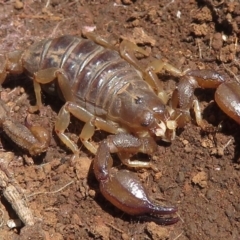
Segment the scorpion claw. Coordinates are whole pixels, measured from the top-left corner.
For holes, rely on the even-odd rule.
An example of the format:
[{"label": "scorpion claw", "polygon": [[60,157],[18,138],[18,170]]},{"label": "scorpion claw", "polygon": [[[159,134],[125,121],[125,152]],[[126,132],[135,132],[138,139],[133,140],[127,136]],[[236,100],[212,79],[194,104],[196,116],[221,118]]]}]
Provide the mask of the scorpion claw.
[{"label": "scorpion claw", "polygon": [[123,211],[131,215],[138,215],[140,220],[153,221],[159,224],[164,225],[168,225],[176,223],[178,220],[178,218],[170,217],[163,217],[163,215],[170,215],[176,213],[178,207],[164,207],[156,204],[151,201],[147,194],[146,190],[140,181],[135,174],[126,170],[122,170],[114,173],[113,174],[111,170],[111,176],[104,180],[100,181],[100,189],[102,193],[110,202]]},{"label": "scorpion claw", "polygon": [[[94,173],[100,184],[100,190],[104,197],[109,201],[115,206],[124,212],[128,214],[138,216],[142,219],[149,221],[153,221],[159,224],[168,225],[177,222],[178,218],[169,217],[165,215],[171,215],[177,212],[177,207],[167,207],[161,206],[153,202],[149,197],[145,188],[139,179],[134,173],[127,170],[122,170],[116,171],[112,168],[113,160],[110,153],[115,152],[117,148],[119,151],[126,141],[128,144],[128,149],[134,148],[136,139],[130,137],[126,134],[123,135],[114,135],[114,137],[103,140],[100,144],[95,158],[93,163]],[[141,147],[141,143],[138,147],[140,149]]]}]

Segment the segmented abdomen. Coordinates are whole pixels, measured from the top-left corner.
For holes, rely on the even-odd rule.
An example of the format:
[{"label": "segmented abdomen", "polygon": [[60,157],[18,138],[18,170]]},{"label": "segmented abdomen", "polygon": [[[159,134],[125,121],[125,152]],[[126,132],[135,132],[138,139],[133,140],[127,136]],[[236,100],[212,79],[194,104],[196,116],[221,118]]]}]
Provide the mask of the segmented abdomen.
[{"label": "segmented abdomen", "polygon": [[105,48],[97,44],[90,40],[69,36],[65,36],[54,39],[46,40],[35,44],[24,54],[24,68],[31,74],[39,70],[52,67],[62,68],[67,73],[73,94],[77,97],[77,103],[95,115],[100,116],[107,115],[112,101],[114,101],[119,90],[123,88],[126,84],[137,82],[136,86],[144,88],[148,88],[148,86],[141,78],[138,73],[130,64],[120,57],[118,52]]}]

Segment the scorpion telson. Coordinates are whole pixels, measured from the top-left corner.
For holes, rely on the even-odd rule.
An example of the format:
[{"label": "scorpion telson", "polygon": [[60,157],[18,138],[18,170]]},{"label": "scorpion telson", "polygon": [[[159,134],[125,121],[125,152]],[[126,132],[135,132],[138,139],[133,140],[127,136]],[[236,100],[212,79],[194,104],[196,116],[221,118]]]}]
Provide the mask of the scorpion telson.
[{"label": "scorpion telson", "polygon": [[[73,153],[73,158],[77,159],[79,155],[79,149],[75,143],[69,139],[65,132],[70,122],[71,114],[85,123],[79,137],[85,147],[96,156],[93,163],[95,176],[99,180],[101,193],[114,205],[123,211],[131,215],[137,215],[146,220],[154,221],[160,224],[172,224],[178,221],[178,217],[171,217],[177,212],[177,207],[163,207],[151,201],[143,185],[134,173],[126,170],[115,171],[112,167],[113,163],[111,153],[117,153],[123,164],[129,167],[138,168],[147,168],[158,169],[150,162],[144,162],[136,160],[131,160],[131,156],[139,152],[145,153],[150,155],[157,151],[156,137],[166,141],[172,141],[175,137],[175,131],[177,127],[183,127],[190,119],[189,110],[193,107],[195,111],[198,125],[204,128],[198,101],[194,96],[194,91],[196,87],[211,88],[217,88],[215,98],[220,107],[231,117],[240,123],[240,112],[238,108],[240,101],[239,83],[227,81],[227,78],[212,70],[191,70],[182,72],[167,63],[160,60],[155,60],[146,67],[142,66],[136,58],[133,52],[139,52],[147,56],[146,51],[125,40],[120,45],[119,52],[104,40],[92,33],[87,33],[87,39],[70,36],[63,36],[58,38],[44,40],[34,44],[29,49],[0,55],[0,83],[3,83],[8,73],[17,74],[25,72],[32,78],[36,97],[36,105],[29,110],[33,112],[42,109],[41,89],[48,93],[58,95],[65,103],[58,114],[55,125],[55,132],[61,140]],[[30,151],[32,155],[46,151],[46,144],[42,144],[49,141],[47,134],[41,135],[42,128],[29,129],[33,136],[21,144],[21,138],[26,139],[26,133],[19,133],[19,138],[15,139],[13,133],[6,131],[10,138],[22,147]],[[167,106],[168,98],[156,74],[164,69],[181,79],[170,101],[171,105]],[[90,140],[96,129],[100,129],[112,134],[100,143],[97,150]],[[7,115],[6,110],[0,119],[3,130],[9,130],[5,126]],[[225,93],[229,93],[229,98],[224,98]],[[230,102],[238,102],[233,106]],[[26,126],[18,125],[19,129]]]}]

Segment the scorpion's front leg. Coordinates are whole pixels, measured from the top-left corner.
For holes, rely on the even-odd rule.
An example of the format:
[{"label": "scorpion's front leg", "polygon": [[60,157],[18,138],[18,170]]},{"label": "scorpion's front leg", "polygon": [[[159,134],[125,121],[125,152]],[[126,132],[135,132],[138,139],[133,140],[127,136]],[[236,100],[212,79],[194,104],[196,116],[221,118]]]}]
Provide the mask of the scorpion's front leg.
[{"label": "scorpion's front leg", "polygon": [[62,108],[61,109],[57,117],[55,125],[55,130],[57,134],[63,143],[71,149],[75,156],[76,158],[78,155],[78,150],[79,152],[77,145],[72,142],[67,136],[65,132],[70,122],[70,113],[78,119],[84,122],[85,122],[85,124],[81,132],[79,137],[84,146],[91,152],[95,155],[97,151],[95,146],[88,140],[92,138],[92,135],[93,137],[95,131],[95,127],[111,133],[116,133],[117,129],[109,124],[108,123],[108,122],[96,117],[92,114],[76,103],[74,102],[66,102]]},{"label": "scorpion's front leg", "polygon": [[119,50],[122,57],[140,71],[143,77],[150,85],[155,91],[160,99],[162,100],[165,105],[168,101],[168,97],[166,93],[163,88],[163,84],[158,78],[156,74],[156,73],[160,72],[164,69],[173,73],[178,76],[182,72],[168,63],[157,59],[152,62],[146,67],[141,64],[136,58],[134,53],[137,52],[142,54],[146,56],[148,55],[147,52],[133,43],[129,41],[125,40],[123,40],[120,45],[120,50]]},{"label": "scorpion's front leg", "polygon": [[5,80],[8,74],[8,73],[17,74],[21,74],[23,71],[22,60],[21,62],[23,52],[21,51],[14,51],[7,54],[0,54],[0,84],[2,84]]},{"label": "scorpion's front leg", "polygon": [[[172,224],[178,221],[178,218],[168,217],[162,217],[165,215],[173,214],[177,211],[177,207],[164,207],[154,203],[150,199],[145,188],[135,174],[126,170],[115,171],[112,169],[113,161],[110,153],[115,153],[124,152],[131,153],[142,152],[150,154],[155,150],[156,144],[152,139],[148,138],[139,139],[129,134],[122,133],[117,135],[110,135],[107,139],[102,141],[98,149],[94,162],[94,172],[100,184],[100,189],[105,198],[118,208],[131,215],[138,215],[145,220],[154,221],[157,223],[167,225]],[[152,167],[148,164],[143,162],[142,165],[139,161],[129,165],[136,167]]]}]

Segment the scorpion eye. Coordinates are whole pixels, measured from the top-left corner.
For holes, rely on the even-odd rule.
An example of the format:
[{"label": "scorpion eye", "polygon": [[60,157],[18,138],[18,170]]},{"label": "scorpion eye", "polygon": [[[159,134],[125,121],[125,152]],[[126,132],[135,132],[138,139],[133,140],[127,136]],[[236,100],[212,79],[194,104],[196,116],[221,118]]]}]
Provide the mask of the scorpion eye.
[{"label": "scorpion eye", "polygon": [[149,125],[149,122],[145,122],[141,123],[141,126],[146,127]]},{"label": "scorpion eye", "polygon": [[142,98],[138,96],[135,98],[135,103],[137,104],[141,104],[142,102]]}]

